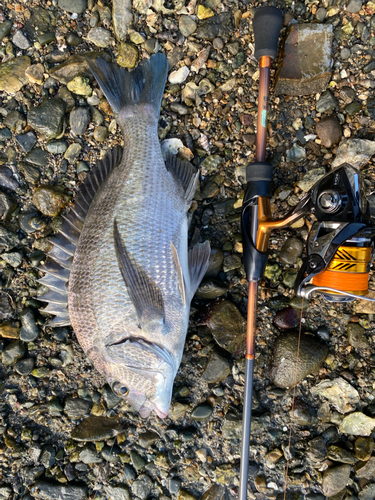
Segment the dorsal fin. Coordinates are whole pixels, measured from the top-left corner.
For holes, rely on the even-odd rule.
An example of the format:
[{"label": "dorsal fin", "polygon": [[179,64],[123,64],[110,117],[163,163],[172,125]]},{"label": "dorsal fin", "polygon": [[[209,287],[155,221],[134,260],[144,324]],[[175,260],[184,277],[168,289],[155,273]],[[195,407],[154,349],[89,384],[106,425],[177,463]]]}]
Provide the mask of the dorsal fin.
[{"label": "dorsal fin", "polygon": [[198,178],[199,172],[194,168],[190,162],[181,160],[175,155],[171,154],[167,154],[166,160],[165,164],[167,169],[173,176],[177,182],[181,185],[184,192],[184,196],[188,209],[190,206],[193,198],[197,187]]},{"label": "dorsal fin", "polygon": [[38,297],[41,301],[45,301],[50,304],[43,310],[47,313],[56,315],[50,326],[62,326],[70,324],[67,306],[68,306],[67,283],[73,258],[86,215],[95,196],[114,168],[120,163],[122,156],[122,147],[117,147],[103,160],[99,161],[89,173],[79,189],[75,201],[68,214],[63,216],[63,221],[56,236],[50,240],[54,247],[48,253],[46,263],[37,269],[47,274],[39,282],[51,290]]}]

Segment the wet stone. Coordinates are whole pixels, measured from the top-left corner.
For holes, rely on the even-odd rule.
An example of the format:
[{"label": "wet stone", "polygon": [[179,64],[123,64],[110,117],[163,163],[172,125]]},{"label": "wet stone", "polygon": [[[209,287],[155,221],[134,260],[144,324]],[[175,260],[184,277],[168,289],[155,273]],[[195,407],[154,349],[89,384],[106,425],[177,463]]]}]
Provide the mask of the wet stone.
[{"label": "wet stone", "polygon": [[177,478],[173,478],[169,480],[169,492],[173,495],[178,493],[181,487],[182,481]]},{"label": "wet stone", "polygon": [[365,334],[365,330],[362,326],[357,323],[349,323],[347,326],[347,330],[348,340],[350,345],[355,348],[365,349],[370,348],[370,345]]},{"label": "wet stone", "polygon": [[229,255],[224,257],[224,261],[223,270],[224,272],[228,272],[233,270],[238,269],[242,266],[242,261],[240,257],[238,255],[234,254],[235,255]]},{"label": "wet stone", "polygon": [[[8,251],[12,249],[19,244],[20,240],[16,234],[10,231],[3,226],[0,225],[0,251]],[[0,313],[0,318],[1,316],[1,311]]]},{"label": "wet stone", "polygon": [[319,370],[326,358],[328,353],[328,349],[326,345],[319,341],[314,336],[303,334],[301,335],[299,353],[299,362],[296,369],[296,364],[298,344],[298,333],[291,332],[283,334],[276,340],[273,353],[273,359],[270,372],[270,376],[273,382],[276,386],[284,388],[291,387],[306,377],[306,376]]},{"label": "wet stone", "polygon": [[358,499],[361,500],[373,500],[375,497],[375,483],[372,483],[365,486],[364,486],[358,495]]},{"label": "wet stone", "polygon": [[354,446],[354,452],[357,459],[361,461],[365,461],[369,460],[375,447],[374,439],[362,437],[358,437],[355,441]]},{"label": "wet stone", "polygon": [[77,46],[81,44],[83,40],[82,38],[75,33],[69,33],[66,38],[66,41],[68,45],[73,46]]},{"label": "wet stone", "polygon": [[294,308],[290,307],[277,312],[274,318],[274,323],[279,329],[286,330],[296,328],[299,324],[300,320],[300,316]]},{"label": "wet stone", "polygon": [[92,88],[91,88],[89,79],[85,77],[81,76],[77,76],[71,80],[67,83],[67,88],[72,92],[78,95],[85,96],[91,96],[92,92]]},{"label": "wet stone", "polygon": [[337,150],[337,154],[332,164],[332,168],[336,168],[345,163],[348,163],[354,167],[358,169],[367,164],[370,159],[375,153],[375,141],[368,140],[364,139],[349,139],[341,142]]},{"label": "wet stone", "polygon": [[58,4],[59,8],[70,13],[74,13],[79,14],[83,13],[86,10],[87,6],[87,0],[59,0]]},{"label": "wet stone", "polygon": [[280,277],[282,273],[282,270],[280,266],[276,263],[272,263],[268,262],[265,268],[264,274],[264,278],[265,277],[271,281],[271,282],[276,283]]},{"label": "wet stone", "polygon": [[88,108],[84,107],[80,107],[73,109],[70,113],[69,119],[71,131],[76,135],[83,135],[86,131],[90,120],[90,116]]},{"label": "wet stone", "polygon": [[334,110],[338,105],[338,101],[337,100],[332,93],[328,90],[322,93],[319,99],[316,104],[316,111],[320,113],[323,113]]},{"label": "wet stone", "polygon": [[367,416],[361,412],[355,412],[345,416],[340,425],[340,431],[347,434],[351,435],[364,436],[369,436],[375,427],[375,419]]},{"label": "wet stone", "polygon": [[130,500],[130,496],[128,487],[120,484],[120,485],[113,486],[109,485],[104,487],[108,500]]},{"label": "wet stone", "polygon": [[0,292],[0,320],[4,320],[8,319],[12,316],[13,312],[13,310],[11,306],[10,301],[8,294],[4,293],[5,292]]},{"label": "wet stone", "polygon": [[20,361],[15,365],[15,369],[19,375],[23,376],[27,376],[28,375],[32,372],[34,368],[35,362],[34,358],[27,358]]},{"label": "wet stone", "polygon": [[14,268],[18,268],[22,263],[22,257],[23,259],[22,253],[18,252],[13,252],[9,253],[5,253],[1,255],[1,258],[8,264]]},{"label": "wet stone", "polygon": [[28,164],[23,162],[20,162],[18,166],[19,171],[22,173],[27,183],[33,184],[37,184],[40,178],[40,173],[39,169]]},{"label": "wet stone", "polygon": [[135,451],[133,449],[130,453],[130,455],[133,467],[134,467],[137,472],[145,467],[146,463],[147,463],[145,459]]},{"label": "wet stone", "polygon": [[118,64],[122,67],[131,69],[135,67],[139,57],[139,53],[137,48],[133,45],[125,42],[121,42],[119,49],[118,55],[116,60]]},{"label": "wet stone", "polygon": [[298,258],[301,256],[303,249],[303,243],[297,238],[288,238],[282,247],[280,251],[280,255],[279,256],[280,260],[283,264],[292,265],[296,263]]},{"label": "wet stone", "polygon": [[26,349],[23,343],[18,341],[13,341],[5,347],[2,353],[2,363],[5,365],[10,365],[14,364],[20,360],[25,355]]},{"label": "wet stone", "polygon": [[320,139],[325,147],[330,148],[339,143],[341,139],[342,135],[342,131],[341,126],[337,118],[331,115],[321,119],[318,123],[316,127],[317,134]]},{"label": "wet stone", "polygon": [[309,426],[314,424],[317,420],[314,414],[312,409],[306,404],[300,400],[297,399],[295,402],[293,412],[291,412],[293,421],[296,425],[305,426]]},{"label": "wet stone", "polygon": [[13,23],[11,20],[5,20],[4,22],[0,23],[0,41],[10,33]]},{"label": "wet stone", "polygon": [[357,462],[355,455],[347,450],[344,449],[334,445],[332,445],[328,447],[328,452],[327,457],[331,460],[337,462],[349,464],[353,464]]},{"label": "wet stone", "polygon": [[101,452],[102,457],[108,462],[113,463],[120,461],[119,453],[120,454],[121,453],[121,449],[117,446],[111,446],[113,447],[105,446]]},{"label": "wet stone", "polygon": [[202,21],[199,26],[195,33],[196,38],[206,40],[212,40],[219,37],[226,39],[228,35],[232,32],[233,28],[232,21],[232,15],[228,12],[224,12],[226,13],[219,14]]},{"label": "wet stone", "polygon": [[[281,63],[278,74],[275,90],[276,94],[299,95],[306,95],[321,92],[326,88],[331,76],[331,63],[332,29],[331,25],[315,24],[293,24],[290,28],[288,36],[285,42],[284,50],[285,56]],[[310,51],[313,44],[315,51]]]},{"label": "wet stone", "polygon": [[181,15],[179,21],[179,29],[183,36],[188,37],[196,31],[197,25],[195,21],[189,16],[185,15]]},{"label": "wet stone", "polygon": [[361,10],[362,6],[362,0],[350,0],[347,6],[346,10],[350,13],[357,13]]},{"label": "wet stone", "polygon": [[150,478],[147,475],[139,477],[136,481],[134,481],[131,486],[131,491],[134,496],[137,497],[142,500],[145,500],[150,494],[152,486],[152,482]]},{"label": "wet stone", "polygon": [[202,378],[204,380],[208,383],[218,383],[223,380],[229,375],[230,371],[230,366],[226,359],[219,355],[215,353],[213,353],[210,358],[208,363],[203,373]]},{"label": "wet stone", "polygon": [[356,471],[356,475],[358,478],[362,478],[372,480],[375,476],[375,457],[371,457],[364,466],[360,468]]},{"label": "wet stone", "polygon": [[67,204],[70,198],[66,195],[64,191],[57,186],[41,186],[34,191],[33,202],[39,211],[45,215],[54,217],[58,215]]},{"label": "wet stone", "polygon": [[0,218],[1,220],[5,220],[9,219],[14,211],[17,207],[17,203],[11,196],[4,192],[0,191]]},{"label": "wet stone", "polygon": [[19,334],[20,328],[8,322],[5,322],[0,324],[0,337],[4,338],[15,339],[19,339]]},{"label": "wet stone", "polygon": [[31,151],[37,141],[37,139],[34,133],[32,132],[26,132],[28,133],[16,135],[16,139],[19,144],[24,151],[27,152]]},{"label": "wet stone", "polygon": [[138,438],[138,441],[141,447],[146,449],[150,447],[157,442],[160,438],[159,434],[153,431],[147,431],[145,432],[140,434]]},{"label": "wet stone", "polygon": [[28,309],[24,309],[20,315],[20,318],[22,323],[22,327],[20,333],[20,338],[22,341],[29,342],[35,341],[39,334],[39,330],[36,324],[32,310]]},{"label": "wet stone", "polygon": [[337,411],[344,414],[349,412],[356,408],[354,407],[360,400],[358,391],[342,378],[340,377],[332,380],[324,380],[311,389],[312,395],[318,395],[328,400],[331,405],[335,407]]},{"label": "wet stone", "polygon": [[101,142],[105,141],[107,138],[109,134],[107,127],[103,126],[97,126],[94,131],[94,137],[96,141]]},{"label": "wet stone", "polygon": [[63,120],[65,112],[65,105],[62,100],[53,98],[46,101],[39,106],[30,110],[27,117],[29,125],[35,130],[43,135],[48,139],[52,139],[58,136],[62,132]]},{"label": "wet stone", "polygon": [[191,415],[191,419],[198,421],[204,421],[208,419],[211,415],[213,410],[211,406],[203,404],[195,408]]},{"label": "wet stone", "polygon": [[101,441],[112,438],[117,435],[121,428],[122,427],[121,420],[116,418],[111,418],[100,416],[94,416],[92,415],[85,419],[72,431],[71,436],[75,441]]},{"label": "wet stone", "polygon": [[46,167],[48,163],[48,153],[44,151],[40,148],[34,148],[33,150],[28,153],[25,157],[25,160],[29,163],[42,167]]},{"label": "wet stone", "polygon": [[297,182],[298,187],[305,193],[309,191],[314,185],[319,180],[324,176],[326,172],[323,166],[319,168],[313,169],[306,173],[302,178],[302,179]]},{"label": "wet stone", "polygon": [[80,398],[73,398],[69,396],[65,399],[64,411],[68,416],[69,418],[74,419],[78,419],[84,417],[89,411],[91,405],[89,401],[84,400]]},{"label": "wet stone", "polygon": [[54,464],[56,460],[56,454],[55,449],[50,445],[48,445],[43,448],[40,458],[40,461],[42,464],[46,469],[51,468]]},{"label": "wet stone", "polygon": [[30,47],[30,43],[26,36],[23,34],[21,30],[17,30],[13,36],[12,39],[12,43],[22,50],[26,50]]},{"label": "wet stone", "polygon": [[362,109],[362,105],[361,103],[356,101],[356,102],[351,103],[346,106],[345,107],[344,109],[346,113],[350,116],[353,116],[359,113]]},{"label": "wet stone", "polygon": [[67,142],[63,140],[52,140],[45,145],[46,149],[49,153],[58,154],[63,154],[67,150],[68,146]]},{"label": "wet stone", "polygon": [[23,88],[22,87],[28,83],[28,79],[25,73],[26,69],[31,65],[31,59],[26,56],[19,56],[0,64],[0,91],[4,91],[10,94],[14,94]]},{"label": "wet stone", "polygon": [[1,129],[0,130],[0,142],[5,142],[10,139],[11,139],[12,135],[11,131],[7,128],[3,128]]},{"label": "wet stone", "polygon": [[108,46],[110,42],[111,32],[103,28],[99,27],[90,30],[87,36],[87,39],[92,43],[98,47],[104,48]]},{"label": "wet stone", "polygon": [[340,465],[332,467],[325,471],[323,475],[322,488],[323,493],[328,497],[330,497],[342,491],[349,482],[351,467],[350,465]]}]

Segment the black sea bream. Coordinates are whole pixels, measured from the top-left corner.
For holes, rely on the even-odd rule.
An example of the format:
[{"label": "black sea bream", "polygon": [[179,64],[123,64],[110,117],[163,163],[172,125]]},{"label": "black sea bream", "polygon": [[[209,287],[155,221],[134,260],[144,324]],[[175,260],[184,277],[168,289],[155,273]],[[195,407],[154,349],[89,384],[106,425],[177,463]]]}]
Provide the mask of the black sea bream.
[{"label": "black sea bream", "polygon": [[207,268],[210,251],[209,243],[199,244],[188,252],[188,234],[187,213],[196,189],[197,173],[191,164],[171,156],[164,162],[157,134],[158,121],[168,66],[166,56],[158,53],[140,64],[137,69],[131,72],[101,59],[88,63],[111,106],[124,136],[124,148],[115,150],[108,159],[98,164],[87,177],[57,236],[52,240],[54,246],[45,265],[42,269],[47,275],[40,281],[51,289],[40,298],[50,303],[45,311],[55,314],[54,325],[71,324],[80,344],[97,369],[107,380],[116,394],[125,396],[142,417],[146,417],[154,410],[161,418],[167,415],[170,405],[173,382],[181,360],[188,325],[191,300]]}]

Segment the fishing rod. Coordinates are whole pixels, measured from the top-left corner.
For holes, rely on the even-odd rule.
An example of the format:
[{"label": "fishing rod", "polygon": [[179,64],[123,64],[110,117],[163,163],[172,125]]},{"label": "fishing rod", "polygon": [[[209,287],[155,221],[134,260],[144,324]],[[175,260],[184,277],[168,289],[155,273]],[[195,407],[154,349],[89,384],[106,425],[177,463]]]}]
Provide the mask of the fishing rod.
[{"label": "fishing rod", "polygon": [[245,360],[245,384],[243,412],[239,500],[246,500],[247,494],[254,364],[255,360],[255,333],[256,329],[258,284],[264,273],[268,255],[269,238],[272,230],[284,228],[308,214],[313,214],[316,220],[313,225],[307,241],[306,256],[296,278],[294,291],[297,296],[307,298],[314,292],[319,292],[329,302],[347,302],[358,298],[375,301],[367,296],[370,264],[374,255],[375,225],[370,213],[360,172],[350,165],[345,164],[323,176],[284,218],[272,219],[270,204],[273,167],[266,161],[267,118],[270,66],[277,53],[278,40],[282,25],[282,12],[275,7],[262,7],[255,12],[253,23],[255,46],[255,56],[259,63],[259,85],[256,154],[255,162],[246,167],[246,187],[241,217],[244,265],[248,283],[247,329]]}]

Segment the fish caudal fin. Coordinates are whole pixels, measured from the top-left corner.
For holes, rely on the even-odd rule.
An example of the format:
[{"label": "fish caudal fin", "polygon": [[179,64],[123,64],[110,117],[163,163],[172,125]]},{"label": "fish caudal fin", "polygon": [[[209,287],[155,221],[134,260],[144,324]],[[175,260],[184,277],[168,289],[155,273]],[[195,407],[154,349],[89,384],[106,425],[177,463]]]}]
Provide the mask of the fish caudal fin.
[{"label": "fish caudal fin", "polygon": [[37,297],[40,301],[48,302],[48,306],[42,311],[56,316],[49,325],[53,327],[70,325],[68,310],[68,282],[73,258],[86,215],[96,194],[111,172],[120,162],[122,157],[122,148],[118,147],[113,150],[110,156],[99,162],[88,175],[80,187],[75,202],[68,215],[63,217],[63,221],[58,230],[58,234],[50,240],[53,245],[52,249],[48,252],[48,258],[45,264],[38,268],[46,275],[38,281],[50,290],[44,294]]},{"label": "fish caudal fin", "polygon": [[136,104],[152,104],[159,116],[161,103],[168,71],[168,63],[167,58],[163,53],[158,53],[141,62],[136,69],[131,72],[115,63],[110,63],[100,58],[96,58],[95,62],[89,59],[86,59],[88,65],[94,76],[98,82],[113,111],[117,116],[122,108]]},{"label": "fish caudal fin", "polygon": [[189,251],[188,258],[190,278],[190,300],[192,299],[199,285],[205,274],[208,267],[210,254],[211,250],[210,245],[208,241],[197,244]]}]

